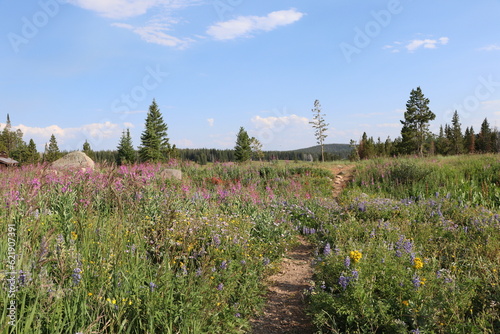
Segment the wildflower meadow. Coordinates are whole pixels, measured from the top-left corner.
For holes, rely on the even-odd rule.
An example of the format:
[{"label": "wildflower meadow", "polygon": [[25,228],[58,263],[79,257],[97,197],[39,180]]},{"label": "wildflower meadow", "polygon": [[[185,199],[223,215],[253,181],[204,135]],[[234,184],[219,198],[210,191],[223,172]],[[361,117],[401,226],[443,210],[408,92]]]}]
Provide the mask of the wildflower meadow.
[{"label": "wildflower meadow", "polygon": [[304,222],[317,231],[314,235],[318,248],[315,264],[316,274],[314,284],[309,293],[311,302],[310,310],[320,333],[498,333],[500,329],[500,222],[500,160],[498,156],[463,156],[450,158],[428,159],[388,159],[360,163],[352,184],[342,195],[337,206],[317,208],[314,217]]},{"label": "wildflower meadow", "polygon": [[[330,172],[316,168],[289,165],[279,166],[242,166],[230,164],[216,164],[208,167],[172,162],[169,166],[148,164],[116,167],[101,166],[92,171],[53,171],[43,165],[7,170],[1,177],[1,218],[4,237],[0,246],[0,278],[3,290],[0,299],[1,333],[237,333],[249,330],[249,320],[262,306],[265,290],[262,282],[265,275],[293,242],[298,230],[289,213],[307,213],[307,199],[330,197]],[[184,174],[182,181],[162,178],[162,168],[180,168]]]},{"label": "wildflower meadow", "polygon": [[[312,265],[315,273],[309,289],[304,291],[309,305],[308,311],[319,333],[494,333],[500,331],[500,190],[500,159],[492,155],[426,159],[388,159],[357,163],[354,178],[338,198],[332,196],[334,175],[328,170],[328,164],[285,163],[215,164],[204,166],[183,162],[121,166],[97,166],[94,171],[53,171],[45,164],[3,171],[0,177],[0,215],[2,230],[0,249],[1,313],[0,333],[246,333],[252,331],[249,320],[261,311],[265,298],[264,278],[275,270],[300,233],[317,247]],[[165,168],[177,168],[183,171],[182,181],[163,178]]]}]

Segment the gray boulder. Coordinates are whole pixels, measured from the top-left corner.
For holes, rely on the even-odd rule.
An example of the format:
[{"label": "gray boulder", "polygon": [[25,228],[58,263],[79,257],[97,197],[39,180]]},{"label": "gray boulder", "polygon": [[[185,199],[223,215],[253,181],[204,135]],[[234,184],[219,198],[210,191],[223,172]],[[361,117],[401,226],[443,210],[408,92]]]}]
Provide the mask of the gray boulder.
[{"label": "gray boulder", "polygon": [[55,161],[51,165],[52,168],[57,169],[75,169],[90,170],[94,170],[95,164],[93,160],[84,153],[80,151],[76,151],[70,153]]},{"label": "gray boulder", "polygon": [[182,172],[181,170],[173,169],[162,169],[159,174],[161,179],[174,179],[181,180],[182,178]]}]

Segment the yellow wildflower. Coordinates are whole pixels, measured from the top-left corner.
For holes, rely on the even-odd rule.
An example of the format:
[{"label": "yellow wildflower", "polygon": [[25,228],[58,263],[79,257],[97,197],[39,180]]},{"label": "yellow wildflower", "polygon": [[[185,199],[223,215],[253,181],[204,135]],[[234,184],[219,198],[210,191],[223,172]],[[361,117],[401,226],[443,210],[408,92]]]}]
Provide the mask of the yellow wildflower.
[{"label": "yellow wildflower", "polygon": [[412,266],[416,269],[420,269],[423,268],[423,262],[420,258],[416,257],[414,260],[414,265]]},{"label": "yellow wildflower", "polygon": [[72,240],[76,240],[78,237],[77,233],[73,231],[71,231],[71,238]]},{"label": "yellow wildflower", "polygon": [[362,257],[362,253],[356,250],[355,251],[351,251],[349,254],[350,259],[355,263],[359,262],[359,261]]},{"label": "yellow wildflower", "polygon": [[402,304],[406,306],[409,306],[409,302],[407,300],[403,300],[405,301],[402,301]]}]

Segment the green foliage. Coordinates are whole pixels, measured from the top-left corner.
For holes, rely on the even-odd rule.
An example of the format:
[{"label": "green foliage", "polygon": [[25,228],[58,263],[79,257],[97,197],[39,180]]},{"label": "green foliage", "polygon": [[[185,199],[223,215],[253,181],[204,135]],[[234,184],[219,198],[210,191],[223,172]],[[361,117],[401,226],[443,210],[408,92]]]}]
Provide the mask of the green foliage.
[{"label": "green foliage", "polygon": [[423,94],[419,86],[411,91],[409,99],[406,105],[406,111],[404,115],[405,119],[401,121],[403,127],[401,131],[402,138],[401,147],[402,153],[411,154],[417,153],[422,155],[424,151],[424,144],[428,133],[429,121],[434,120],[436,116],[428,107],[429,101]]},{"label": "green foliage", "polygon": [[118,145],[117,150],[117,161],[116,161],[118,165],[136,163],[136,152],[133,146],[129,128],[127,130],[123,132]]},{"label": "green foliage", "polygon": [[145,123],[145,128],[141,136],[141,145],[139,148],[139,157],[142,162],[155,162],[166,161],[170,158],[171,150],[172,150],[167,135],[168,126],[164,123],[162,115],[154,99],[149,108]]},{"label": "green foliage", "polygon": [[87,156],[93,160],[95,159],[95,155],[90,145],[87,140],[86,140],[84,144],[83,145],[82,150]]},{"label": "green foliage", "polygon": [[237,135],[236,144],[234,149],[234,153],[236,160],[236,162],[240,162],[240,163],[248,161],[251,159],[251,154],[252,154],[250,137],[243,127],[240,127],[240,129]]},{"label": "green foliage", "polygon": [[53,133],[50,138],[50,140],[48,146],[46,144],[46,149],[44,155],[44,161],[47,162],[52,162],[60,158],[61,157],[61,153],[58,146],[57,141]]}]

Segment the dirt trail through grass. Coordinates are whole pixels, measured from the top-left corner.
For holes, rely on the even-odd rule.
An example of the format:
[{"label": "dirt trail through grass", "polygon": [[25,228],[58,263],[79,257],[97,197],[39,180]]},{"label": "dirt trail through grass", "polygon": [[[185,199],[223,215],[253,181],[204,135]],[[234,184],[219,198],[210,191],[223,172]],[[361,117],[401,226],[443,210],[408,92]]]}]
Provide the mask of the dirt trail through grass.
[{"label": "dirt trail through grass", "polygon": [[[305,239],[300,236],[298,245],[288,252],[280,266],[279,272],[267,278],[268,284],[267,302],[263,314],[252,321],[252,333],[257,334],[313,334],[315,331],[310,319],[305,312],[306,303],[304,299],[303,291],[309,287],[312,279],[313,271],[311,265],[313,258],[313,251],[314,247]],[[327,167],[336,177],[332,180],[333,190],[333,197],[336,198],[345,186],[352,178],[354,169],[354,165],[336,165]]]}]

